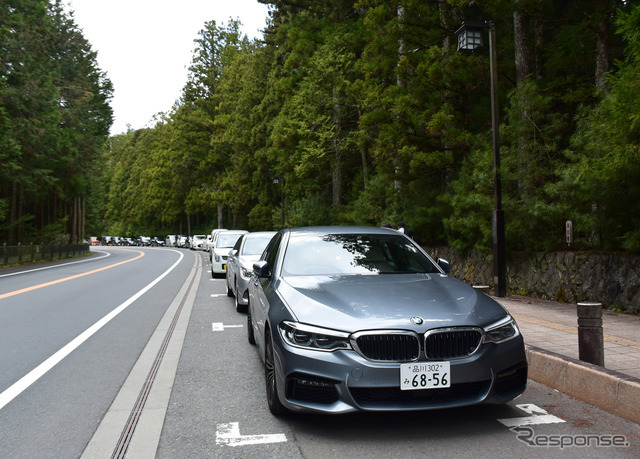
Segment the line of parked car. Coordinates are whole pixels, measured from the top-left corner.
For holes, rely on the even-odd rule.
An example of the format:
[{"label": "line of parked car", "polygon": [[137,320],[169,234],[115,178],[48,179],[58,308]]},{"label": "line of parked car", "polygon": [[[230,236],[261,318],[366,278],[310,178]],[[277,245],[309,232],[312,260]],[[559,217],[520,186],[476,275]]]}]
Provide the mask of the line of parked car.
[{"label": "line of parked car", "polygon": [[129,237],[107,236],[102,236],[100,240],[100,245],[107,246],[165,246],[165,239],[161,237],[151,237],[147,236]]},{"label": "line of parked car", "polygon": [[164,247],[169,247],[188,248],[194,250],[203,250],[208,251],[210,247],[209,243],[211,236],[203,235],[195,235],[191,236],[181,235],[168,235],[165,237],[154,237],[144,236],[132,237],[102,236],[101,238],[93,237],[88,241],[91,245],[114,246],[141,246]]}]

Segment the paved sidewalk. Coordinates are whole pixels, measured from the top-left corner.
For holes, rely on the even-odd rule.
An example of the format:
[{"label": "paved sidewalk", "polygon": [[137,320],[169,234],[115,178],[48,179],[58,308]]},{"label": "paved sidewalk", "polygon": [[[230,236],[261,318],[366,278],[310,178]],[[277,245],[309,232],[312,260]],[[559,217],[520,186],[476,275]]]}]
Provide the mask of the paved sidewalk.
[{"label": "paved sidewalk", "polygon": [[[511,296],[504,298],[496,298],[515,318],[521,330],[526,344],[578,360],[578,334],[576,305],[548,301],[526,297]],[[640,317],[624,314],[620,314],[603,310],[603,322],[605,357],[605,368],[619,372],[640,379]]]},{"label": "paved sidewalk", "polygon": [[515,295],[504,298],[494,298],[506,308],[516,320],[524,338],[529,362],[529,374],[530,378],[632,421],[640,424],[640,317],[603,310],[603,322],[605,357],[605,368],[578,361],[578,348],[577,305],[561,303]]}]

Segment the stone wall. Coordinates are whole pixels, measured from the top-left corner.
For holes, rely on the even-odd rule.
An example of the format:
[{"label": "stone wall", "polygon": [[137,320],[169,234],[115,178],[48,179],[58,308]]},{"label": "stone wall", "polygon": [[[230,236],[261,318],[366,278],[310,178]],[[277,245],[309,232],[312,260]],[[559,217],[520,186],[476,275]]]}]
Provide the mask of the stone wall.
[{"label": "stone wall", "polygon": [[[524,295],[570,303],[582,301],[601,301],[606,308],[640,314],[640,257],[620,254],[566,251],[568,252],[511,253],[507,255],[507,293]],[[474,252],[464,255],[448,247],[425,247],[425,250],[435,258],[440,257],[447,259],[451,264],[451,274],[471,285],[488,285],[493,287],[493,270],[491,255]]]}]

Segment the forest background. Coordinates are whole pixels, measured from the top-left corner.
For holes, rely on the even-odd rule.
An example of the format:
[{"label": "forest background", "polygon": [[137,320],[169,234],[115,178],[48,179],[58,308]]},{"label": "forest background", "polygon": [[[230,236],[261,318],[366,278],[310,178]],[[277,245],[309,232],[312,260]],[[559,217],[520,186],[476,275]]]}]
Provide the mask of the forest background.
[{"label": "forest background", "polygon": [[4,0],[0,5],[0,242],[11,244],[54,239],[80,240],[87,235],[161,235],[171,233],[207,234],[215,227],[261,230],[320,224],[354,224],[373,225],[404,220],[420,244],[491,251],[494,196],[488,45],[471,52],[458,51],[456,31],[464,21],[494,21],[497,36],[502,192],[508,250],[557,250],[565,247],[565,221],[572,220],[576,247],[640,252],[640,2],[611,0],[395,0],[260,0],[271,8],[263,39],[250,41],[231,18],[227,24],[205,23],[195,42],[190,72],[180,100],[168,112],[158,114],[152,127],[110,136],[112,84],[97,65],[95,53],[59,0]]}]

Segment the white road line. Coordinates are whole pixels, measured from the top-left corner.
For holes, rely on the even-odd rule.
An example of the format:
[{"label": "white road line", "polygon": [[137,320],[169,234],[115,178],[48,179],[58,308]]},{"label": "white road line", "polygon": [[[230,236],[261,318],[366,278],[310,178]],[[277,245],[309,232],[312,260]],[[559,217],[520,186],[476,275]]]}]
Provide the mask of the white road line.
[{"label": "white road line", "polygon": [[110,256],[112,254],[108,252],[104,252],[96,250],[96,252],[100,252],[105,255],[95,258],[86,258],[81,260],[59,264],[52,266],[48,266],[27,270],[11,273],[0,275],[0,278],[12,276],[29,273],[37,271],[62,267],[84,262],[93,261]]},{"label": "white road line", "polygon": [[231,422],[233,423],[217,424],[216,440],[216,444],[221,445],[225,445],[234,447],[239,446],[274,443],[281,443],[287,441],[285,434],[274,434],[252,435],[240,435],[239,422]]},{"label": "white road line", "polygon": [[177,266],[184,257],[179,251],[180,257],[175,263],[156,279],[109,313],[74,339],[15,383],[0,394],[0,410],[29,387],[88,339],[164,278]]},{"label": "white road line", "polygon": [[536,425],[558,423],[564,423],[565,421],[549,413],[543,409],[533,404],[521,404],[515,406],[531,416],[501,419],[497,420],[508,428],[519,427],[529,425]]},{"label": "white road line", "polygon": [[222,323],[212,323],[212,331],[215,332],[220,331],[224,331],[225,328],[241,328],[244,326],[242,325],[225,325]]}]

